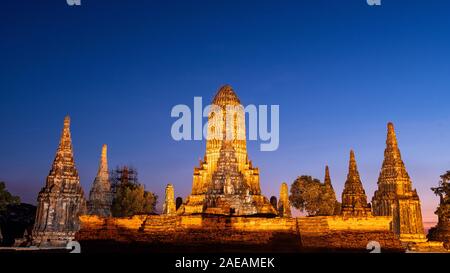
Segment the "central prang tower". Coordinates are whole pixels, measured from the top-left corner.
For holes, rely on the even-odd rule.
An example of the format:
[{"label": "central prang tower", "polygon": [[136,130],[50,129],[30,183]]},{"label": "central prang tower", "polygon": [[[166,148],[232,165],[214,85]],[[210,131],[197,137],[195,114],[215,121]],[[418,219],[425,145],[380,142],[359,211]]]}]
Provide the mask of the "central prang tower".
[{"label": "central prang tower", "polygon": [[277,213],[266,198],[262,195],[259,182],[259,169],[252,166],[252,162],[248,158],[246,146],[245,111],[238,98],[231,86],[225,85],[219,89],[212,102],[208,117],[206,151],[204,158],[200,163],[199,167],[194,168],[192,192],[185,204],[180,207],[178,214],[196,214],[200,213],[226,215],[246,215],[265,214],[276,215]]}]

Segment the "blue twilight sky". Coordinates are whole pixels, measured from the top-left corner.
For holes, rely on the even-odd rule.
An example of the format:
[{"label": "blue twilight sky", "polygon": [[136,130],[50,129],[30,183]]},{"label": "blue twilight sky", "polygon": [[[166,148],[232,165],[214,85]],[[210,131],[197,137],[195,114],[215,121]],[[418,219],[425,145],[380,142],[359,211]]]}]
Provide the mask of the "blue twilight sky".
[{"label": "blue twilight sky", "polygon": [[244,104],[280,104],[280,146],[276,152],[259,152],[259,142],[249,142],[249,156],[260,169],[262,190],[266,196],[277,195],[281,181],[292,183],[297,176],[307,174],[323,179],[324,165],[329,164],[333,183],[339,198],[346,178],[349,150],[354,148],[363,183],[370,200],[374,192],[383,157],[387,121],[394,121],[404,161],[422,200],[424,220],[432,220],[437,201],[429,188],[437,184],[440,175],[450,168],[450,110],[448,106],[450,95],[450,2],[443,0],[383,0],[380,7],[368,6],[365,0],[253,1],[208,0],[156,1],[81,0],[81,7],[69,7],[64,0],[5,0],[0,3],[0,180],[6,181],[8,188],[26,202],[35,203],[37,193],[44,184],[58,144],[64,116],[70,113],[76,162],[84,189],[87,193],[95,176],[102,143],[109,144],[109,165],[132,164],[139,170],[140,181],[162,198],[165,185],[170,182],[175,185],[176,195],[186,197],[190,191],[193,168],[204,153],[205,143],[201,141],[174,142],[169,133],[174,119],[170,117],[171,108],[177,104],[193,105],[193,96],[203,96],[206,104],[222,84],[231,84]]}]

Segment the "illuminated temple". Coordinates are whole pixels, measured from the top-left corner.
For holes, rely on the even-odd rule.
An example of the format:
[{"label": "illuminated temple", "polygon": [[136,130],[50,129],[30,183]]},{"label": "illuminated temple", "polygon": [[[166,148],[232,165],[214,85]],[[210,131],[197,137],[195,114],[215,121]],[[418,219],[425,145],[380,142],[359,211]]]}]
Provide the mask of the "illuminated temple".
[{"label": "illuminated temple", "polygon": [[194,168],[192,191],[185,203],[179,209],[176,213],[184,215],[203,213],[207,214],[230,215],[276,215],[277,213],[266,197],[261,194],[259,179],[259,169],[252,166],[252,162],[248,158],[246,144],[245,113],[239,99],[231,86],[225,85],[219,89],[212,102],[211,109],[208,116],[208,126],[205,156],[198,167]]},{"label": "illuminated temple", "polygon": [[386,142],[386,148],[384,154],[384,159],[378,181],[378,188],[375,192],[374,196],[372,200],[373,206],[373,211],[375,215],[389,216],[393,216],[393,229],[395,233],[400,235],[403,240],[424,241],[425,237],[422,217],[420,200],[416,190],[412,188],[412,183],[401,156],[393,124],[388,122],[388,130]]},{"label": "illuminated temple", "polygon": [[[74,161],[70,130],[70,119],[66,117],[58,150],[44,188],[39,192],[37,213],[32,236],[32,245],[40,247],[56,246],[62,247],[72,240],[79,241],[85,251],[116,251],[122,249],[170,252],[184,250],[195,252],[231,251],[238,249],[253,253],[261,250],[278,252],[329,251],[366,251],[371,242],[376,241],[384,251],[402,252],[406,250],[430,252],[447,252],[440,236],[438,241],[425,242],[419,197],[412,184],[400,155],[393,126],[389,124],[384,161],[378,182],[378,188],[372,200],[372,206],[368,202],[358,170],[354,154],[351,150],[347,178],[342,196],[341,214],[335,211],[325,215],[309,217],[292,217],[288,185],[282,182],[278,203],[275,197],[271,197],[272,203],[261,193],[258,168],[254,167],[248,157],[246,143],[245,112],[236,94],[228,84],[219,89],[212,102],[208,115],[205,155],[199,166],[194,168],[192,190],[184,203],[175,198],[175,187],[171,184],[167,184],[162,214],[140,214],[129,217],[111,217],[111,181],[108,174],[106,146],[103,146],[99,169],[91,191],[86,215],[84,195]],[[447,237],[446,212],[441,208],[439,231]],[[329,197],[335,199],[328,168],[326,168],[325,185],[332,193]],[[124,169],[122,176],[127,178],[128,169]]]}]

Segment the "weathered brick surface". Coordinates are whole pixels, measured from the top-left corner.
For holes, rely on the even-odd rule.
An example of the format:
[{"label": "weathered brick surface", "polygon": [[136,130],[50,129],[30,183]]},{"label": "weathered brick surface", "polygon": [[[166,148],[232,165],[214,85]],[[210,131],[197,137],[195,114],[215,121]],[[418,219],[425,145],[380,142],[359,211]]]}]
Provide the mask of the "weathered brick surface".
[{"label": "weathered brick surface", "polygon": [[[358,229],[357,221],[370,221],[366,219],[348,220],[339,224],[340,229],[330,229],[330,224],[334,227],[339,226],[332,223],[337,221],[335,217],[272,218],[254,217],[233,217],[192,215],[194,216],[137,216],[130,218],[101,218],[93,216],[81,216],[82,227],[75,238],[85,245],[106,243],[110,244],[127,244],[129,248],[133,245],[147,245],[149,249],[157,251],[185,251],[189,249],[193,251],[203,250],[212,251],[260,251],[289,252],[318,250],[323,251],[366,251],[367,243],[373,240],[378,241],[383,249],[390,251],[402,251],[401,243],[393,233],[386,229],[370,230],[366,228]],[[386,221],[386,219],[372,219],[373,223]],[[343,229],[346,222],[351,228]]]}]

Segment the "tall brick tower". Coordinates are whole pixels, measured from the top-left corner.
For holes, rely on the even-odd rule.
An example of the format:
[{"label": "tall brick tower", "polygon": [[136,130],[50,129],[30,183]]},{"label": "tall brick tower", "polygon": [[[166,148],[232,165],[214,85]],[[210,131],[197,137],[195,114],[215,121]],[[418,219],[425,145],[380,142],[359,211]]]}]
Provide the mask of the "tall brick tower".
[{"label": "tall brick tower", "polygon": [[235,215],[269,214],[276,215],[276,211],[266,198],[261,193],[259,181],[259,169],[252,166],[252,162],[248,160],[246,145],[245,118],[245,113],[240,101],[231,86],[225,85],[219,89],[213,100],[208,117],[206,153],[198,168],[194,168],[192,192],[184,205],[180,207],[180,213],[185,214],[205,213],[210,214]]},{"label": "tall brick tower", "polygon": [[412,183],[401,157],[393,124],[388,122],[388,129],[384,159],[378,181],[378,188],[375,192],[372,202],[374,215],[379,216],[393,216],[393,229],[396,234],[399,234],[402,240],[411,241],[421,241],[425,240],[422,218],[420,200],[416,190],[412,188]]},{"label": "tall brick tower", "polygon": [[33,241],[33,245],[40,246],[62,246],[66,245],[68,241],[72,240],[79,229],[79,215],[85,212],[85,208],[86,204],[78,173],[74,161],[70,129],[70,117],[66,116],[64,120],[64,125],[60,141],[52,167],[46,181],[46,185],[40,192],[38,196],[38,204],[36,218],[32,234]]}]

